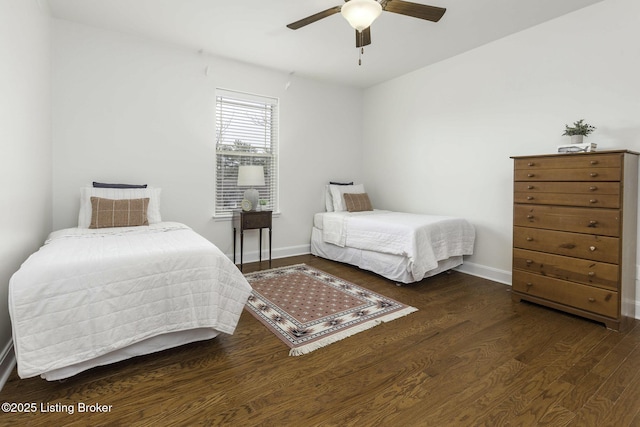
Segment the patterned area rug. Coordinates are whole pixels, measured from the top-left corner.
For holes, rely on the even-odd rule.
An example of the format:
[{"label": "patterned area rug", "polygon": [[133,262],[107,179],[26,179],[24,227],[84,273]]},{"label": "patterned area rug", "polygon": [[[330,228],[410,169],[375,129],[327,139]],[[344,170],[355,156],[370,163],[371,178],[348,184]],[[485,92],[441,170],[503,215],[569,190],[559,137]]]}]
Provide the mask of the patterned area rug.
[{"label": "patterned area rug", "polygon": [[408,306],[304,264],[251,273],[245,275],[252,287],[253,291],[245,307],[250,312],[291,348],[289,355],[295,356],[305,354],[375,326],[383,322],[390,321],[414,312],[416,308]]}]

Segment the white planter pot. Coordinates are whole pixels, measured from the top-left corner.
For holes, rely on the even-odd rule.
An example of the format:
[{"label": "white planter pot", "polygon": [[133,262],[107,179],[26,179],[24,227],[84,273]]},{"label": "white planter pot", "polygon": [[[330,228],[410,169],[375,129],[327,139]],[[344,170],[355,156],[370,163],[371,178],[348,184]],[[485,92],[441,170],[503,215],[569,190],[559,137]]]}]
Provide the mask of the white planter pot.
[{"label": "white planter pot", "polygon": [[571,135],[571,144],[582,144],[584,136],[582,135]]}]

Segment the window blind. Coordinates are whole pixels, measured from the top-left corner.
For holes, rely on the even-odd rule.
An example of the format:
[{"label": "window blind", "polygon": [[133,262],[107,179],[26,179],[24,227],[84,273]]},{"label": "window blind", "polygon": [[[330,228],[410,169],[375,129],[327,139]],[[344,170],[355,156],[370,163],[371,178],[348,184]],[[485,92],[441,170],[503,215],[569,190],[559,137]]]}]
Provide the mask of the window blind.
[{"label": "window blind", "polygon": [[237,187],[238,168],[242,165],[256,165],[263,166],[265,175],[265,185],[253,187],[259,192],[260,199],[266,201],[263,209],[277,212],[279,208],[278,201],[278,99],[274,98],[225,90],[216,89],[216,138],[215,217],[230,216],[234,210],[239,209],[246,187]]}]

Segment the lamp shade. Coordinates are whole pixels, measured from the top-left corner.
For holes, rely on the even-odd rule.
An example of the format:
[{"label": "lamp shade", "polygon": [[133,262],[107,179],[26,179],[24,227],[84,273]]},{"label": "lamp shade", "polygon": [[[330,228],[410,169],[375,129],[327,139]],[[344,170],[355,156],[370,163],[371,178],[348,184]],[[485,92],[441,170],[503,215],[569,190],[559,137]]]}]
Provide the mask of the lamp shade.
[{"label": "lamp shade", "polygon": [[382,12],[382,6],[376,0],[349,0],[342,6],[341,11],[342,16],[348,21],[351,26],[360,32],[369,27],[373,22]]},{"label": "lamp shade", "polygon": [[264,171],[263,166],[239,166],[237,185],[240,186],[265,186]]}]

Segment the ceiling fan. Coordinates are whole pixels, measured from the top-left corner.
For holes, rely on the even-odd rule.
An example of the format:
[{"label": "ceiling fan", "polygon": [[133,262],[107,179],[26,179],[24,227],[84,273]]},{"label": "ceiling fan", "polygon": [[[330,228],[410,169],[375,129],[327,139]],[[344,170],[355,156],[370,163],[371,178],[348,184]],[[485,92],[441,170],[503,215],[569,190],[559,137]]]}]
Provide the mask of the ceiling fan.
[{"label": "ceiling fan", "polygon": [[343,16],[356,31],[356,47],[361,48],[371,43],[371,36],[370,27],[373,22],[383,11],[395,13],[426,20],[434,22],[438,22],[446,12],[446,8],[419,4],[401,0],[345,0],[345,4],[341,6],[336,6],[312,15],[287,25],[288,28],[295,30],[337,13],[340,12]]}]

